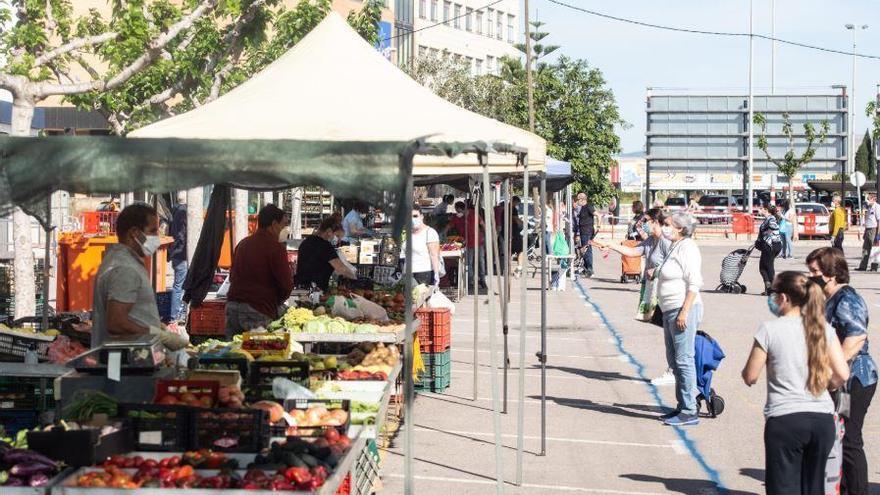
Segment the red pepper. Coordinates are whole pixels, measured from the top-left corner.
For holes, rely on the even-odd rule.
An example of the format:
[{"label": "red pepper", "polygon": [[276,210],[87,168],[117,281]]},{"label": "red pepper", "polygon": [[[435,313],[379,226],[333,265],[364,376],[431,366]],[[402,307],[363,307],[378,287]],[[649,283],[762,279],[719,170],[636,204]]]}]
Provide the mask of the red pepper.
[{"label": "red pepper", "polygon": [[307,483],[312,480],[312,476],[307,468],[299,467],[290,467],[284,472],[284,476],[289,482],[297,484],[303,484]]},{"label": "red pepper", "polygon": [[185,465],[179,467],[174,470],[174,478],[178,480],[182,479],[187,478],[194,474],[193,466]]}]

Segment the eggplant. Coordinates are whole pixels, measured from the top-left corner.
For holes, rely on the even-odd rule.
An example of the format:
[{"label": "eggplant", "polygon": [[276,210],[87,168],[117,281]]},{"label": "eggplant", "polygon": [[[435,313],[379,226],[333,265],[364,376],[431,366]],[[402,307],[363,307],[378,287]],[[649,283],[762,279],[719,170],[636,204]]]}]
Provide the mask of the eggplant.
[{"label": "eggplant", "polygon": [[307,454],[300,454],[300,458],[306,465],[310,469],[314,468],[320,464],[318,460],[314,456]]},{"label": "eggplant", "polygon": [[339,457],[336,455],[331,453],[328,457],[324,459],[324,463],[329,467],[331,472],[338,464],[339,462]]},{"label": "eggplant", "polygon": [[20,449],[11,449],[5,453],[3,459],[6,464],[13,465],[24,463],[39,463],[47,465],[56,466],[56,462],[41,454],[30,450]]},{"label": "eggplant", "polygon": [[10,474],[19,477],[30,477],[37,474],[54,472],[56,469],[56,465],[50,465],[39,462],[35,462],[33,463],[20,463],[13,466],[10,470]]},{"label": "eggplant", "polygon": [[26,486],[25,481],[20,478],[16,477],[9,477],[8,479],[3,486],[17,487],[21,487]]},{"label": "eggplant", "polygon": [[39,473],[30,477],[28,484],[32,487],[40,487],[46,485],[49,481],[49,476],[43,473]]},{"label": "eggplant", "polygon": [[324,460],[333,453],[329,447],[314,447],[314,445],[309,454],[310,454],[318,459]]}]

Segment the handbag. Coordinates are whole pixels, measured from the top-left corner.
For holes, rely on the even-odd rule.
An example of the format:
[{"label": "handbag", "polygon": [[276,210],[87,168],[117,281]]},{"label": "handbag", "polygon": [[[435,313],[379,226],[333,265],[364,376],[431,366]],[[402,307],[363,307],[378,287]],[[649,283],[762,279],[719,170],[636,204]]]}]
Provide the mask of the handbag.
[{"label": "handbag", "polygon": [[552,252],[554,256],[561,257],[565,257],[569,255],[570,251],[568,243],[563,232],[558,230],[555,236],[553,242]]}]

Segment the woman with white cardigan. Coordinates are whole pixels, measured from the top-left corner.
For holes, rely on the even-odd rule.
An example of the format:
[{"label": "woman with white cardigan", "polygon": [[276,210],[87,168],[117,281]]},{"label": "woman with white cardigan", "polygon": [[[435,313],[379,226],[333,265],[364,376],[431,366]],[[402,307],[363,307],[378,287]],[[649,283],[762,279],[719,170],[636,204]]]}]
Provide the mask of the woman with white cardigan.
[{"label": "woman with white cardigan", "polygon": [[672,363],[676,384],[676,409],[660,417],[666,425],[674,426],[697,425],[699,421],[696,399],[697,393],[694,353],[695,336],[703,316],[703,307],[700,293],[703,283],[701,272],[701,252],[692,238],[697,222],[690,213],[680,212],[673,215],[670,224],[662,228],[663,236],[672,242],[669,254],[658,270],[658,302],[663,315],[664,335],[668,362]]}]

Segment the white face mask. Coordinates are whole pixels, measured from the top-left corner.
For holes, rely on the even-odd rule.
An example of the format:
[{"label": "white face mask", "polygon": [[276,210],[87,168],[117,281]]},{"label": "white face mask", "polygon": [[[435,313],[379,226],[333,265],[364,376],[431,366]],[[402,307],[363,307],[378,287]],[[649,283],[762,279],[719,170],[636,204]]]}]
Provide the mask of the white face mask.
[{"label": "white face mask", "polygon": [[337,246],[339,242],[339,240],[338,236],[335,235],[331,237],[329,241],[330,242],[332,246]]},{"label": "white face mask", "polygon": [[363,213],[359,214],[359,216],[361,219],[366,219],[367,214]]},{"label": "white face mask", "polygon": [[673,228],[669,226],[664,226],[662,227],[661,228],[662,236],[668,240],[673,240],[673,236],[674,232]]},{"label": "white face mask", "polygon": [[283,227],[279,234],[279,242],[284,243],[286,243],[290,235],[291,230],[290,227]]},{"label": "white face mask", "polygon": [[423,219],[421,218],[413,218],[412,220],[412,224],[414,228],[418,228],[422,226],[423,224]]},{"label": "white face mask", "polygon": [[145,235],[143,241],[140,241],[141,248],[144,256],[151,256],[158,250],[161,245],[161,240],[160,236],[156,235]]}]

